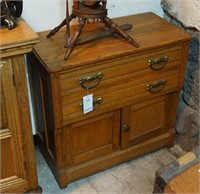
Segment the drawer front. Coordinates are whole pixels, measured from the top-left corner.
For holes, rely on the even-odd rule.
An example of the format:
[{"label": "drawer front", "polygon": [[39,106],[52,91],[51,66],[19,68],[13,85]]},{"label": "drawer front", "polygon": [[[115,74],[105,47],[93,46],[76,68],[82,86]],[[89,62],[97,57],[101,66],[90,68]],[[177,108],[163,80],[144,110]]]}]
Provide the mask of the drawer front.
[{"label": "drawer front", "polygon": [[[82,97],[90,93],[93,93],[95,103],[94,109],[98,109],[99,114],[109,110],[120,108],[142,98],[150,98],[154,95],[158,96],[172,91],[178,89],[180,76],[179,67],[181,60],[181,46],[174,47],[144,54],[120,59],[77,71],[69,72],[60,74],[60,84],[62,105],[63,121],[65,125],[77,119],[85,118],[84,117],[81,106],[82,101]],[[97,111],[94,111],[88,114],[93,116]]]}]

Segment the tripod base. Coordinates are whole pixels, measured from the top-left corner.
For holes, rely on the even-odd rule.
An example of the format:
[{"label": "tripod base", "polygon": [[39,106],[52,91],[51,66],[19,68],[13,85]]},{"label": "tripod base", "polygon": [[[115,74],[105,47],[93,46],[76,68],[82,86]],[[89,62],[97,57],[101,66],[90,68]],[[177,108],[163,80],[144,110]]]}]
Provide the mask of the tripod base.
[{"label": "tripod base", "polygon": [[[86,17],[79,17],[78,24],[79,22],[78,27],[75,33],[74,37],[70,37],[69,34],[71,32],[67,32],[68,37],[68,43],[64,46],[67,48],[67,52],[65,54],[64,58],[66,61],[69,57],[74,48],[78,43],[78,38],[80,35],[82,31],[82,30],[86,23],[88,18]],[[109,34],[118,33],[120,36],[124,38],[131,44],[137,48],[139,47],[138,43],[134,41],[134,39],[127,34],[116,24],[108,17],[107,16],[99,18],[105,25],[106,27],[110,28],[112,33]],[[67,26],[67,30],[69,28],[69,24],[72,19],[76,18],[76,15],[72,14],[69,17],[68,23],[67,24],[66,19],[63,20],[60,25],[59,25],[52,30],[50,32],[47,36],[47,38],[49,38],[55,34],[57,32],[65,25]],[[97,38],[98,38],[98,36],[94,36],[93,39],[90,39],[90,41]],[[89,42],[87,41],[82,41],[82,44],[86,42]],[[71,41],[69,41],[70,38]]]}]

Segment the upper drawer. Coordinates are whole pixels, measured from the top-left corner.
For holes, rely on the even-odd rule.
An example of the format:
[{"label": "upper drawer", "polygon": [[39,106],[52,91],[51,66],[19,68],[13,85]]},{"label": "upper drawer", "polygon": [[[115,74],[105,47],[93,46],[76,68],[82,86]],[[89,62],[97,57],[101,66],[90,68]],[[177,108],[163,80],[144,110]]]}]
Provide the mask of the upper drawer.
[{"label": "upper drawer", "polygon": [[160,95],[177,89],[179,82],[179,66],[181,58],[182,48],[180,45],[175,47],[169,48],[153,52],[148,52],[142,55],[133,56],[111,61],[107,63],[100,64],[77,71],[69,72],[60,74],[60,83],[62,106],[63,118],[64,124],[76,118],[80,118],[83,114],[79,104],[82,103],[82,97],[89,93],[93,93],[94,99],[102,97],[103,103],[98,111],[102,112],[125,106],[128,102],[132,103],[133,100],[141,99],[139,98],[149,96],[155,93]]}]

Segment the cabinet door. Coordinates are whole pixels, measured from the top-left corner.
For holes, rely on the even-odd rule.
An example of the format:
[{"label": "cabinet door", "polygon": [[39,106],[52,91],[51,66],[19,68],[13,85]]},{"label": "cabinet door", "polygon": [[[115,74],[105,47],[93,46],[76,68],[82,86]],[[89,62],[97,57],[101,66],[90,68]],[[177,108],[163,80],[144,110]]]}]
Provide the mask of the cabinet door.
[{"label": "cabinet door", "polygon": [[[119,149],[119,143],[120,121],[120,110],[110,112],[93,118],[78,122],[68,126],[63,129],[62,139],[63,144],[61,149],[67,150],[67,147],[71,146],[70,151],[71,151],[72,161],[74,164],[78,164],[84,162],[94,159],[109,153],[116,149]],[[66,155],[65,153],[61,155]],[[64,161],[64,157],[62,161]]]},{"label": "cabinet door", "polygon": [[166,96],[162,96],[162,97],[157,98],[131,105],[126,107],[122,109],[122,121],[121,146],[122,148],[126,148],[132,145],[138,144],[154,137],[162,134],[166,131],[165,118],[166,118],[167,106]]},{"label": "cabinet door", "polygon": [[11,59],[6,59],[8,60],[1,61],[0,65],[1,85],[1,127],[0,132],[1,154],[1,161],[0,165],[1,169],[0,178],[0,192],[4,192],[8,193],[13,192],[17,193],[20,192],[24,192],[28,190],[28,183],[26,179],[26,176],[24,163],[24,159],[22,151],[22,145],[21,141],[22,137],[22,133],[19,120],[19,116],[17,108],[17,103],[15,89],[13,81],[13,72]]}]

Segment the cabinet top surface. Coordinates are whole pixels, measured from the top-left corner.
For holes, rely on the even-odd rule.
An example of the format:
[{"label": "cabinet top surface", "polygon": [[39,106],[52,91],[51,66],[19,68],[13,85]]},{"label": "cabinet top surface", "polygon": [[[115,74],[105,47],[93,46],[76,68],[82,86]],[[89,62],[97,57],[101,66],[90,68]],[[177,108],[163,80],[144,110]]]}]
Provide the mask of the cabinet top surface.
[{"label": "cabinet top surface", "polygon": [[16,47],[30,45],[34,44],[40,41],[38,36],[24,20],[20,18],[19,20],[18,18],[18,24],[14,29],[10,30],[3,26],[0,30],[0,50],[2,50]]},{"label": "cabinet top surface", "polygon": [[[66,33],[65,28],[62,29],[50,38],[46,38],[48,31],[39,33],[40,39],[40,43],[34,46],[35,51],[41,60],[42,60],[45,67],[49,72],[55,72],[65,70],[84,67],[82,66],[87,65],[91,65],[97,62],[102,62],[107,60],[119,58],[121,57],[148,51],[152,49],[158,49],[163,47],[181,43],[190,40],[191,36],[168,22],[156,15],[152,13],[145,13],[141,14],[133,15],[112,19],[117,25],[128,24],[132,24],[133,28],[125,32],[128,34],[139,44],[139,48],[136,48],[133,46],[126,40],[121,37],[111,36],[106,37],[86,43],[86,44],[75,46],[68,60],[64,60],[64,55],[67,49],[63,47],[66,43]],[[101,24],[88,24],[84,27],[80,37],[81,38],[87,37],[91,35],[105,30],[105,25]],[[71,26],[71,34],[73,34],[77,26]]]}]

